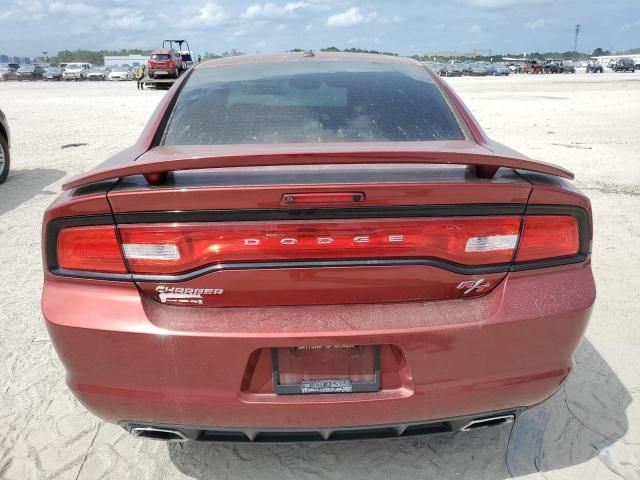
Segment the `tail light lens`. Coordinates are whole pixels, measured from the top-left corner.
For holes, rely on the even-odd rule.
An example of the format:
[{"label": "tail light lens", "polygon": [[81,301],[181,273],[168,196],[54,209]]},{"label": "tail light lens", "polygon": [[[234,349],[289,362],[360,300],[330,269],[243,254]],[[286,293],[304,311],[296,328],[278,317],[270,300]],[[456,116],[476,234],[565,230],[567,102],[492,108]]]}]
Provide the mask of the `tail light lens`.
[{"label": "tail light lens", "polygon": [[511,262],[517,243],[520,221],[519,215],[498,217],[422,218],[409,220],[383,219],[351,221],[343,220],[320,222],[304,221],[167,224],[123,225],[119,227],[125,255],[132,273],[181,273],[207,265],[234,262],[391,258],[434,258],[465,265],[485,265]]},{"label": "tail light lens", "polygon": [[142,224],[120,225],[118,233],[113,225],[87,226],[63,228],[57,236],[57,266],[64,270],[113,273],[174,274],[192,271],[210,265],[245,262],[324,260],[389,259],[436,259],[464,266],[481,266],[511,263],[524,262],[575,256],[580,252],[580,237],[578,221],[571,215],[533,215],[525,217],[521,235],[521,216],[490,216],[431,218],[312,221],[258,221],[203,223]]},{"label": "tail light lens", "polygon": [[59,233],[57,247],[58,264],[62,269],[115,273],[127,273],[116,234],[115,226],[88,226],[86,227],[74,227],[64,229]]},{"label": "tail light lens", "polygon": [[523,232],[516,261],[520,262],[576,255],[579,251],[580,243],[578,223],[575,217],[567,215],[537,215],[525,217]]}]

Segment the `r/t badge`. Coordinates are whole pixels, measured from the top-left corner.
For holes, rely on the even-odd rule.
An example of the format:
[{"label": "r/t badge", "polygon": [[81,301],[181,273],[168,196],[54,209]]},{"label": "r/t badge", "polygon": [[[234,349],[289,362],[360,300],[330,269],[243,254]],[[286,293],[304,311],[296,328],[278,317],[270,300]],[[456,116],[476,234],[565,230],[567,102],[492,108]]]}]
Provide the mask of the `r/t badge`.
[{"label": "r/t badge", "polygon": [[470,280],[461,282],[457,285],[457,289],[464,290],[463,294],[466,295],[472,293],[480,293],[490,288],[490,284],[484,279],[480,279],[478,280]]}]

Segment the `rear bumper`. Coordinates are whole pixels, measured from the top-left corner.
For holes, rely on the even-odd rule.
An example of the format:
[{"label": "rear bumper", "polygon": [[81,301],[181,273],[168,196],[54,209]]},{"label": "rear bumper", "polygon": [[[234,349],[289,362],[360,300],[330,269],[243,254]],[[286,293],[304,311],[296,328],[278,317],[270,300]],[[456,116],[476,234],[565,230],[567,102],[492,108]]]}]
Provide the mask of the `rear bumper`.
[{"label": "rear bumper", "polygon": [[335,442],[359,440],[399,438],[473,430],[493,426],[510,425],[520,410],[509,410],[501,412],[493,412],[489,414],[390,425],[388,424],[359,427],[335,428],[312,428],[299,429],[281,428],[277,429],[245,428],[240,429],[226,428],[210,429],[190,426],[132,422],[124,422],[120,425],[131,434],[138,437],[169,441],[185,441],[247,443],[280,443]]},{"label": "rear bumper", "polygon": [[[205,429],[290,429],[351,427],[422,422],[516,409],[542,402],[559,387],[572,369],[572,356],[584,332],[595,297],[595,288],[589,262],[582,265],[513,273],[490,294],[476,299],[400,304],[214,309],[164,306],[141,298],[133,284],[79,281],[46,276],[43,296],[43,311],[53,343],[66,368],[68,386],[87,408],[108,422],[165,425],[184,425]],[[371,393],[277,396],[271,393],[270,364],[263,353],[274,347],[334,344],[384,344],[381,392]]]},{"label": "rear bumper", "polygon": [[175,76],[175,72],[177,69],[176,65],[171,67],[165,67],[149,68],[147,73],[151,75],[156,75],[166,77]]}]

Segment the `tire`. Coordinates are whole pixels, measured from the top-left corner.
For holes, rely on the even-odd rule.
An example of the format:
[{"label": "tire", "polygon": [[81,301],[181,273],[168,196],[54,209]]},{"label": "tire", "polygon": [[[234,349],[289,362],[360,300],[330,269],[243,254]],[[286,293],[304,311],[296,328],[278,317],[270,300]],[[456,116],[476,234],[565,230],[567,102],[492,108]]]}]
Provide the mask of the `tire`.
[{"label": "tire", "polygon": [[8,175],[10,167],[10,154],[7,142],[4,136],[0,135],[0,184],[4,183]]},{"label": "tire", "polygon": [[175,78],[179,78],[179,70],[176,66],[175,72],[174,72],[175,74]]}]

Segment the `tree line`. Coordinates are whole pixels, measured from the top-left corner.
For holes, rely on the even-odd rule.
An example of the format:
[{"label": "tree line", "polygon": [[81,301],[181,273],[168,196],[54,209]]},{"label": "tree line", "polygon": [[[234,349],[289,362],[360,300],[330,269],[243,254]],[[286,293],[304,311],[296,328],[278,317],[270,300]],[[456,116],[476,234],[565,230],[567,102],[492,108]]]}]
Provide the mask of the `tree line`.
[{"label": "tree line", "polygon": [[50,56],[46,59],[42,57],[35,60],[40,61],[45,61],[49,63],[89,63],[95,65],[104,65],[104,56],[127,56],[131,54],[136,55],[150,55],[152,50],[134,49],[122,49],[120,50],[74,50],[76,51],[64,50],[59,52],[52,56]]},{"label": "tree line", "polygon": [[[119,50],[63,50],[47,58],[40,57],[36,59],[37,62],[60,63],[70,63],[74,62],[87,63],[95,65],[104,65],[104,56],[150,55],[152,50],[138,49],[123,49]],[[554,58],[580,61],[587,60],[592,56],[599,56],[612,55],[611,51],[600,48],[596,48],[591,54],[580,52],[533,52],[527,55],[527,58],[536,59]],[[398,56],[398,53],[357,48],[340,49],[334,46],[319,49],[323,52],[338,52],[363,53]],[[219,53],[207,52],[199,57],[203,60],[208,60],[233,56],[244,55],[244,52],[235,49]],[[500,61],[505,57],[520,57],[522,54],[512,54],[508,53],[489,56],[464,57],[478,61]],[[410,57],[420,61],[434,60],[441,62],[449,60],[453,57],[442,57],[425,54],[423,55],[414,55]],[[618,55],[629,55],[640,54],[640,47],[614,53]],[[290,52],[302,52],[306,49],[294,48]]]}]

